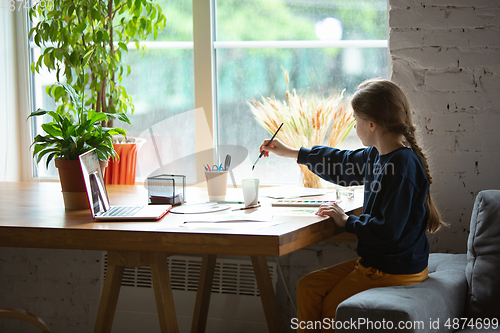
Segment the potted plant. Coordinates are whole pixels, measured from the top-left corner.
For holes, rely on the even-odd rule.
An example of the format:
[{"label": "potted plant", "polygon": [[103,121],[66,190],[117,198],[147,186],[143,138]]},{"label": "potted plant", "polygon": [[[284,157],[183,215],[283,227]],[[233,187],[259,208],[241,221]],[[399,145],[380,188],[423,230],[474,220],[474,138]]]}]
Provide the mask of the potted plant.
[{"label": "potted plant", "polygon": [[[129,43],[134,42],[137,49],[141,48],[139,42],[152,35],[155,40],[165,26],[166,20],[161,8],[154,0],[117,1],[113,0],[61,0],[53,2],[53,6],[36,5],[28,12],[34,26],[29,33],[36,45],[41,48],[41,53],[37,61],[31,64],[31,72],[38,72],[43,67],[55,72],[58,83],[63,75],[66,82],[79,94],[85,94],[85,106],[108,115],[103,121],[105,127],[113,127],[114,115],[134,111],[131,97],[122,85],[122,78],[130,73],[131,67],[122,63],[122,52],[128,52]],[[60,103],[59,108],[67,108],[71,101],[63,94],[51,94],[55,101]],[[55,92],[50,85],[46,91]],[[135,165],[125,169],[135,170]],[[119,159],[123,162],[131,159]],[[141,50],[146,51],[144,44]]]},{"label": "potted plant", "polygon": [[45,155],[47,168],[50,162],[55,158],[55,164],[58,169],[66,209],[81,209],[88,208],[88,201],[78,158],[80,154],[84,153],[94,148],[96,149],[100,160],[105,163],[109,160],[118,157],[113,147],[113,135],[121,135],[125,137],[126,133],[125,129],[114,127],[103,127],[102,123],[107,117],[118,118],[126,123],[131,124],[128,118],[124,113],[118,114],[96,112],[91,109],[85,109],[83,100],[69,84],[60,83],[52,88],[52,93],[56,95],[66,95],[70,101],[68,109],[59,107],[54,112],[41,109],[32,112],[27,118],[34,117],[49,116],[51,120],[40,125],[46,134],[40,134],[35,137],[32,144],[33,150],[33,156],[37,158],[37,164]]}]

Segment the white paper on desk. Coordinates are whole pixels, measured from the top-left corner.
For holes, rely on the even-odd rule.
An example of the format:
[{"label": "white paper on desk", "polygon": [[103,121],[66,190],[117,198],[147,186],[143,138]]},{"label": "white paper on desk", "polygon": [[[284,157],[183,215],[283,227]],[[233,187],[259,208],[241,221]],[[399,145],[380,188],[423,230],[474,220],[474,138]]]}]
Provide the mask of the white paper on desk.
[{"label": "white paper on desk", "polygon": [[281,207],[273,207],[273,215],[286,216],[313,216],[317,217],[316,213],[318,210],[318,208],[309,208],[311,207],[306,208],[302,207],[303,208],[297,207],[299,208]]},{"label": "white paper on desk", "polygon": [[240,222],[214,223],[208,223],[204,222],[198,223],[195,222],[182,224],[181,227],[189,230],[204,231],[214,231],[219,232],[224,230],[228,230],[242,232],[249,232],[274,226],[283,223],[278,221],[274,222],[251,222],[249,221],[244,223]]},{"label": "white paper on desk", "polygon": [[217,224],[238,223],[260,223],[273,222],[272,216],[268,214],[261,214],[254,212],[250,213],[242,212],[228,212],[223,214],[203,215],[202,219],[198,216],[194,216],[190,218],[186,218],[184,224],[201,223]]},{"label": "white paper on desk", "polygon": [[202,220],[195,217],[188,219],[180,226],[183,228],[187,228],[191,230],[195,229],[198,230],[207,230],[214,229],[218,230],[222,229],[226,229],[241,231],[250,231],[270,227],[282,223],[278,221],[273,221],[272,216],[265,214],[260,214],[256,212],[251,213],[245,212],[228,212],[226,213],[207,216],[205,215]]},{"label": "white paper on desk", "polygon": [[335,190],[329,189],[324,189],[310,188],[294,186],[278,186],[276,187],[264,187],[259,189],[259,195],[265,197],[277,199],[286,199],[303,197],[312,196],[319,196]]}]

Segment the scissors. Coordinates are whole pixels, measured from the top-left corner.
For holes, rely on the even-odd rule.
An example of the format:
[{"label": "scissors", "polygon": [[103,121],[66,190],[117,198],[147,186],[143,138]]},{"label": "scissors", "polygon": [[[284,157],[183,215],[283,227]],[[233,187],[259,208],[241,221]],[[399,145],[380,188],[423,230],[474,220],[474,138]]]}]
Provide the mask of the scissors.
[{"label": "scissors", "polygon": [[229,168],[231,161],[231,155],[229,154],[227,154],[225,160],[224,166],[224,170],[227,171]]},{"label": "scissors", "polygon": [[218,166],[217,165],[213,165],[211,170],[214,171],[221,171],[222,169],[222,165]]}]

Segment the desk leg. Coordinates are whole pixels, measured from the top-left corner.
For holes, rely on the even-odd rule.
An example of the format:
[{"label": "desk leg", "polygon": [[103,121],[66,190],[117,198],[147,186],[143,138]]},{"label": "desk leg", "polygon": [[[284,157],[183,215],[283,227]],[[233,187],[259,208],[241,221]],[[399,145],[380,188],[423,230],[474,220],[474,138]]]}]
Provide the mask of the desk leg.
[{"label": "desk leg", "polygon": [[251,258],[263,306],[268,326],[269,332],[272,333],[284,332],[281,321],[278,309],[278,305],[273,287],[272,282],[267,263],[266,257],[258,256],[252,256]]},{"label": "desk leg", "polygon": [[216,263],[217,255],[203,255],[201,268],[198,288],[196,298],[191,333],[203,333],[205,332],[212,286]]},{"label": "desk leg", "polygon": [[96,322],[94,330],[94,333],[109,333],[111,330],[119,294],[122,279],[125,267],[123,266],[109,264],[108,267],[104,284]]},{"label": "desk leg", "polygon": [[108,251],[108,267],[95,326],[94,333],[110,333],[115,312],[125,266],[136,267],[140,267],[150,264],[152,279],[161,331],[163,333],[178,333],[178,328],[167,262],[168,254],[164,253],[134,252],[122,251]]},{"label": "desk leg", "polygon": [[154,290],[160,324],[161,332],[175,333],[179,333],[173,298],[167,262],[167,253],[153,253],[150,266],[151,270]]}]

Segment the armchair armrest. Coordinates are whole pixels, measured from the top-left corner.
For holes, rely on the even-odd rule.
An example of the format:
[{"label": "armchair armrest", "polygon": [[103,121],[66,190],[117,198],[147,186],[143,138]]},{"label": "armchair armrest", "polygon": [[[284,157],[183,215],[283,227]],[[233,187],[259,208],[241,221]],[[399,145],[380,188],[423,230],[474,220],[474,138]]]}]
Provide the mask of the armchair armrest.
[{"label": "armchair armrest", "polygon": [[338,324],[336,332],[379,332],[386,331],[413,332],[454,332],[445,326],[446,320],[463,317],[467,292],[467,283],[465,275],[465,270],[467,259],[465,254],[431,254],[429,260],[429,278],[421,283],[407,286],[376,288],[365,291],[353,296],[341,303],[337,309],[335,320]]}]

